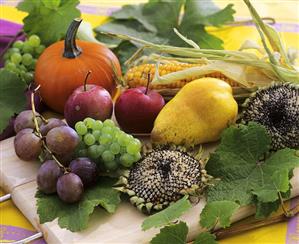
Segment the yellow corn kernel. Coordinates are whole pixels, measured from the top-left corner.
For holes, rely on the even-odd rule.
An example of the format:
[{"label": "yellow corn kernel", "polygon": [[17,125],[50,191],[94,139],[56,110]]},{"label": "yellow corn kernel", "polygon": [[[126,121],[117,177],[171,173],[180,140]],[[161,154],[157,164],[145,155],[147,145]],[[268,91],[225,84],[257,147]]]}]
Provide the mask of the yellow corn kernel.
[{"label": "yellow corn kernel", "polygon": [[[130,87],[146,86],[148,79],[148,74],[149,76],[150,82],[153,78],[155,73],[156,68],[156,64],[143,64],[131,68],[127,72],[124,77],[125,80]],[[183,80],[176,81],[172,83],[168,84],[150,84],[150,88],[153,89],[181,88],[187,83],[193,80],[203,77],[209,77],[221,79],[225,81],[229,84],[234,87],[238,86],[237,82],[228,78],[220,72],[215,72],[199,77],[194,76]],[[166,64],[159,64],[159,75],[163,76],[170,73],[180,71],[185,69],[203,65],[201,64],[177,63],[170,63]]]}]

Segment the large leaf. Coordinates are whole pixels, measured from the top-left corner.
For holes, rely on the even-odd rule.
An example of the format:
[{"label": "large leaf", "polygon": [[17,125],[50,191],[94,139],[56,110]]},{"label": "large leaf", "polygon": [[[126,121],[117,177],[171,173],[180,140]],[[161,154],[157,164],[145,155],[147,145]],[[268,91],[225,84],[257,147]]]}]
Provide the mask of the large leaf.
[{"label": "large leaf", "polygon": [[100,206],[104,208],[108,213],[114,213],[116,209],[120,202],[120,196],[119,192],[113,189],[112,186],[114,182],[113,180],[106,178],[102,178],[97,184],[96,186],[88,188],[84,193],[84,198],[77,203],[72,204],[68,204],[60,200],[56,194],[48,195],[41,193],[43,192],[38,191],[36,195],[37,201],[37,210],[41,224],[42,223],[48,222],[58,218],[58,223],[60,227],[65,228],[69,230],[74,232],[83,230],[87,227],[90,216],[94,210],[95,206]]},{"label": "large leaf", "polygon": [[215,226],[216,223],[219,223],[219,226],[224,228],[229,226],[230,224],[230,218],[235,211],[239,208],[239,205],[234,202],[230,201],[215,201],[213,202],[207,203],[203,210],[202,211],[200,217],[200,222],[201,226],[210,229]]},{"label": "large leaf", "polygon": [[70,0],[40,1],[24,0],[18,4],[17,9],[29,13],[23,20],[24,24],[24,31],[29,35],[33,34],[37,34],[41,39],[43,44],[49,45],[61,39],[65,36],[67,28],[73,19],[80,16],[80,11],[75,7],[79,4],[79,0]]},{"label": "large leaf", "polygon": [[185,222],[179,222],[178,224],[166,226],[160,230],[160,233],[155,236],[151,241],[150,243],[153,244],[163,244],[167,243],[176,244],[186,244],[186,240],[188,231],[188,228]]},{"label": "large leaf", "polygon": [[208,188],[208,202],[226,200],[237,202],[241,205],[254,204],[264,207],[259,209],[259,215],[263,215],[261,212],[262,209],[267,209],[267,214],[271,213],[271,205],[273,212],[276,208],[276,204],[272,203],[279,199],[279,193],[287,193],[290,187],[289,182],[291,173],[294,168],[299,166],[299,157],[295,155],[295,150],[286,148],[271,154],[264,159],[269,152],[270,144],[270,139],[264,127],[256,123],[249,123],[248,127],[245,125],[233,126],[225,130],[222,136],[220,145],[215,152],[211,156],[207,164],[208,173],[213,176],[221,179],[217,186]]},{"label": "large leaf", "polygon": [[216,237],[215,235],[208,232],[203,232],[199,234],[196,238],[193,244],[217,244]]},{"label": "large leaf", "polygon": [[26,88],[26,84],[16,74],[0,68],[0,106],[1,110],[0,121],[0,133],[5,129],[8,124],[10,117],[23,110],[25,106],[26,102],[26,98],[24,92]]},{"label": "large leaf", "polygon": [[189,201],[187,196],[186,196],[181,199],[175,203],[171,205],[162,211],[159,212],[145,219],[142,225],[142,229],[145,230],[149,229],[153,227],[159,227],[168,224],[172,221],[178,218],[185,212],[192,207],[192,206]]},{"label": "large leaf", "polygon": [[[179,0],[175,1],[165,0],[152,0],[147,3],[136,5],[126,5],[120,10],[115,12],[111,15],[110,22],[96,28],[95,32],[107,32],[119,34],[125,34],[145,40],[160,44],[168,44],[176,46],[189,46],[174,33],[173,29],[175,28],[188,37],[193,40],[202,48],[207,48],[222,49],[222,40],[212,35],[205,30],[206,25],[220,26],[232,21],[234,12],[230,4],[222,10],[215,6],[211,0],[200,1],[192,0]],[[106,41],[110,44],[115,41],[111,39],[102,40],[102,36],[98,35],[100,41]],[[128,59],[129,57],[120,55],[120,59]],[[129,53],[122,52],[127,55]],[[182,11],[184,7],[184,13]]]}]

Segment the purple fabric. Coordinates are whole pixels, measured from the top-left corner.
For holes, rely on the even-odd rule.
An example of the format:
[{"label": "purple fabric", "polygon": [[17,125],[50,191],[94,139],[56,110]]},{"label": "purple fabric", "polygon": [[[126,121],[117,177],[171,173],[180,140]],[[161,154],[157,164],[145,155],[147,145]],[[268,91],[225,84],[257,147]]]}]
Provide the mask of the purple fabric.
[{"label": "purple fabric", "polygon": [[[1,19],[0,20],[0,53],[5,49],[8,44],[19,31],[21,30],[22,26],[23,25],[18,24],[8,21]],[[0,63],[0,67],[3,67],[3,61],[1,58]],[[24,36],[21,36],[17,39],[20,39],[24,40]]]},{"label": "purple fabric", "polygon": [[[298,244],[299,242],[299,215],[295,215],[297,216],[292,217],[288,222],[287,232],[286,237],[286,244]],[[290,207],[292,208],[296,207],[299,203],[299,197],[292,199],[291,202]]]},{"label": "purple fabric", "polygon": [[[3,241],[16,241],[21,240],[30,236],[37,233],[26,229],[14,226],[4,225],[0,225],[0,240]],[[46,244],[45,240],[41,238],[31,242],[29,243],[36,244]]]}]

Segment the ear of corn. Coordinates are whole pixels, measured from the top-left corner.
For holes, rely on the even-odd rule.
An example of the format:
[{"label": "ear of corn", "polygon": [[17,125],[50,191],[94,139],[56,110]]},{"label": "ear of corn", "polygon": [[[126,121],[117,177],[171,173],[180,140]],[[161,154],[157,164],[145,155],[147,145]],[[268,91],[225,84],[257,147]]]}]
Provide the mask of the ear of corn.
[{"label": "ear of corn", "polygon": [[[148,79],[152,80],[155,74],[156,68],[156,64],[140,64],[142,65],[135,66],[128,70],[124,78],[129,87],[147,86]],[[193,77],[186,79],[176,81],[169,84],[150,84],[150,88],[155,90],[164,89],[170,89],[181,88],[187,83],[193,80],[203,77],[208,77],[217,78],[225,81],[233,87],[237,87],[239,86],[237,82],[227,77],[220,72],[214,72],[198,77]],[[174,72],[180,71],[189,68],[203,65],[205,64],[191,63],[181,63],[175,62],[177,63],[167,63],[158,65],[159,71],[159,75],[162,76]]]}]

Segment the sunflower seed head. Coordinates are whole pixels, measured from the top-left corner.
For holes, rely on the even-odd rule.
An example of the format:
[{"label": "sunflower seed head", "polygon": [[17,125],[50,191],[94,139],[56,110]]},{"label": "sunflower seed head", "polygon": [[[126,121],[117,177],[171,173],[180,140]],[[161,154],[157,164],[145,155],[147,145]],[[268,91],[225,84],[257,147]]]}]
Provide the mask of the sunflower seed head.
[{"label": "sunflower seed head", "polygon": [[[131,196],[131,202],[136,205],[144,204],[148,212],[152,209],[160,210],[168,206],[170,202],[175,202],[183,196],[181,195],[195,195],[205,187],[206,184],[200,180],[204,179],[207,181],[206,177],[207,175],[205,170],[203,170],[203,164],[184,149],[173,146],[156,148],[146,154],[144,158],[134,165],[130,170],[129,176],[126,178],[127,183],[123,185],[127,188],[127,195]],[[133,198],[135,196],[138,198]],[[123,182],[126,182],[122,179]]]},{"label": "sunflower seed head", "polygon": [[242,122],[247,123],[251,121],[261,124],[265,127],[272,139],[272,149],[276,150],[281,149],[286,147],[291,148],[298,149],[299,147],[299,85],[285,83],[283,84],[275,84],[257,91],[254,95],[247,99],[244,105],[245,109],[241,116]]}]

